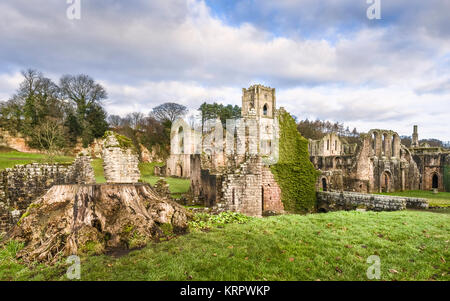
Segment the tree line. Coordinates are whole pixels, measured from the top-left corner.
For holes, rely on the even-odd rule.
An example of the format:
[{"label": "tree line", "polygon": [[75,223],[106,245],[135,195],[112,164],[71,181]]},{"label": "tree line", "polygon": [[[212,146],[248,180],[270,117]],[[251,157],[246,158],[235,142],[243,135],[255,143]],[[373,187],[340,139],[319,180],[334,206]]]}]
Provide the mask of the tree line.
[{"label": "tree line", "polygon": [[[156,148],[158,157],[163,158],[168,157],[170,150],[170,134],[172,123],[178,118],[186,116],[188,110],[186,106],[173,102],[167,102],[155,107],[146,115],[140,112],[132,112],[123,117],[116,115],[108,115],[103,106],[103,102],[108,96],[104,87],[89,76],[84,74],[76,75],[62,75],[57,84],[37,70],[29,69],[22,72],[23,79],[14,95],[8,100],[0,103],[0,127],[13,135],[20,134],[27,138],[27,144],[31,147],[47,151],[51,153],[64,150],[69,150],[81,141],[84,148],[92,143],[94,139],[102,137],[107,129],[112,129],[132,139],[139,152],[141,144],[150,150]],[[353,143],[358,141],[359,133],[355,127],[352,131],[342,123],[318,120],[312,121],[307,119],[297,122],[297,129],[306,138],[317,140],[329,133],[335,133]],[[224,126],[227,119],[241,118],[241,107],[234,105],[224,105],[216,102],[212,103],[203,102],[198,108],[196,117],[202,123],[202,129],[206,120],[219,118]],[[427,139],[420,142],[427,142],[432,146],[449,146],[436,139]],[[410,144],[410,137],[402,136],[402,142],[406,145]]]},{"label": "tree line", "polygon": [[96,138],[101,137],[108,127],[106,120],[107,114],[102,105],[102,101],[108,97],[104,88],[87,75],[63,75],[57,84],[37,70],[30,69],[22,72],[24,78],[16,92],[10,99],[0,104],[0,126],[14,135],[19,133],[25,136],[30,147],[52,151],[75,145],[79,138],[85,147]]},{"label": "tree line", "polygon": [[360,134],[355,127],[351,132],[349,127],[344,127],[344,124],[337,122],[332,122],[323,120],[319,120],[311,121],[307,119],[298,122],[297,127],[298,131],[307,139],[318,140],[322,138],[327,134],[332,133],[336,133],[338,136],[346,138],[349,143],[357,143]]}]

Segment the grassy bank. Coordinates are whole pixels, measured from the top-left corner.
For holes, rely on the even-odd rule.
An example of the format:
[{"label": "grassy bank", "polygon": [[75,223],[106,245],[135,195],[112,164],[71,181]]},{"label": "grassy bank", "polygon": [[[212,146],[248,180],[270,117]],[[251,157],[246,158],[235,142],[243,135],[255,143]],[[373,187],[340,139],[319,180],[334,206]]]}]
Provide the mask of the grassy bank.
[{"label": "grassy bank", "polygon": [[[81,280],[294,280],[367,280],[366,272],[370,264],[366,260],[371,255],[378,255],[381,261],[381,280],[450,280],[448,272],[450,229],[450,216],[445,214],[417,211],[381,212],[359,212],[354,211],[321,214],[297,215],[289,215],[265,218],[252,218],[247,224],[228,224],[220,228],[214,228],[207,232],[194,232],[163,243],[152,243],[143,249],[133,251],[127,255],[117,258],[105,255],[82,258],[81,273]],[[64,263],[50,267],[35,265],[31,269],[12,258],[17,247],[13,245],[8,249],[1,249],[0,254],[0,280],[66,280],[65,273],[67,267]]]},{"label": "grassy bank", "polygon": [[[7,168],[11,168],[16,165],[20,165],[32,163],[44,163],[49,162],[49,157],[45,154],[40,154],[24,153],[12,150],[14,151],[0,152],[0,170]],[[61,163],[69,163],[73,161],[75,157],[65,156],[54,156],[54,162]]]},{"label": "grassy bank", "polygon": [[417,190],[413,190],[415,191],[407,191],[397,192],[383,193],[381,194],[387,195],[391,195],[409,197],[415,197],[424,198],[428,200],[430,206],[447,207],[450,207],[450,192],[439,192],[435,194],[431,191]]}]

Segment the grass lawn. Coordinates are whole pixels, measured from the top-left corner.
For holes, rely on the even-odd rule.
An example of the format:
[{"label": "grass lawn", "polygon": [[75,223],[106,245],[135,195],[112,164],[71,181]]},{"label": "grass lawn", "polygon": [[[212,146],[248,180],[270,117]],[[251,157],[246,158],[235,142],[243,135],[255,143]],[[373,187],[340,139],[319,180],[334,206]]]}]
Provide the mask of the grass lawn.
[{"label": "grass lawn", "polygon": [[[165,179],[169,185],[169,188],[171,192],[173,197],[178,197],[182,194],[187,192],[189,188],[190,184],[190,179],[182,179],[178,178],[166,177]],[[154,166],[158,165],[160,166],[164,164],[162,163],[151,162],[153,163],[140,163],[139,167],[141,174],[141,180],[142,180],[153,185],[158,181],[160,177],[154,175]],[[92,163],[97,184],[98,183],[106,183],[103,172],[102,159],[94,159]]]},{"label": "grass lawn", "polygon": [[[27,164],[32,163],[44,163],[49,161],[47,154],[38,154],[26,153],[20,152],[13,150],[14,151],[0,152],[0,170],[7,168],[11,168],[17,165]],[[75,157],[65,156],[56,156],[54,158],[55,162],[62,163],[69,163],[73,161]]]},{"label": "grass lawn", "polygon": [[393,192],[387,193],[380,193],[383,194],[388,195],[392,195],[408,197],[415,197],[424,198],[428,199],[429,203],[430,206],[449,207],[450,207],[450,192],[439,192],[435,194],[431,191],[419,190],[416,190],[412,191]]},{"label": "grass lawn", "polygon": [[[169,188],[172,194],[172,197],[176,198],[187,192],[190,186],[190,179],[185,179],[170,177],[165,177],[166,182],[169,184]],[[153,185],[158,181],[160,177],[154,175],[154,166],[162,166],[164,163],[157,163],[154,162],[150,163],[139,163],[139,167],[141,174],[141,180],[149,183]]]},{"label": "grass lawn", "polygon": [[[7,148],[0,148],[0,170],[7,168],[11,168],[17,165],[32,163],[43,163],[48,162],[48,156],[45,154],[37,154],[20,152]],[[173,197],[178,197],[182,194],[188,191],[190,184],[190,180],[177,178],[167,177],[166,180],[170,187]],[[141,172],[141,179],[153,185],[158,181],[159,177],[154,175],[154,165],[163,165],[163,163],[157,163],[140,163],[139,168]],[[104,176],[102,163],[102,159],[98,158],[99,159],[93,159],[92,164],[94,170],[95,178],[97,183],[106,183]],[[60,163],[70,163],[74,161],[75,157],[65,156],[55,156],[54,161]]]},{"label": "grass lawn", "polygon": [[[450,215],[421,211],[373,212],[342,211],[322,214],[296,215],[288,215],[264,218],[252,218],[247,224],[228,224],[220,228],[215,227],[208,232],[196,231],[169,241],[158,243],[152,243],[142,249],[133,251],[123,257],[115,258],[107,255],[84,257],[81,262],[81,280],[294,280],[367,280],[366,272],[370,265],[366,260],[371,255],[378,255],[381,261],[381,280],[450,280],[448,272],[450,229]],[[45,266],[41,264],[28,267],[12,258],[19,246],[12,244],[0,251],[0,280],[66,280],[65,273],[68,266],[63,262],[54,266]]]}]

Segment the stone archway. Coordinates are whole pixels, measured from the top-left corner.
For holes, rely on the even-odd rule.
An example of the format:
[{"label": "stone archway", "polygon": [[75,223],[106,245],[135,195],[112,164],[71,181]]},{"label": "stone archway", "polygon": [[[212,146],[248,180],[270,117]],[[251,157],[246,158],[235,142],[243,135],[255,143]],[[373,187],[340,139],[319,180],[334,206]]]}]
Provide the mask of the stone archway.
[{"label": "stone archway", "polygon": [[182,177],[183,175],[183,169],[181,165],[179,163],[176,167],[176,176],[178,177]]},{"label": "stone archway", "polygon": [[389,171],[385,171],[381,174],[380,181],[380,192],[388,192],[392,191],[392,177],[390,172]]}]

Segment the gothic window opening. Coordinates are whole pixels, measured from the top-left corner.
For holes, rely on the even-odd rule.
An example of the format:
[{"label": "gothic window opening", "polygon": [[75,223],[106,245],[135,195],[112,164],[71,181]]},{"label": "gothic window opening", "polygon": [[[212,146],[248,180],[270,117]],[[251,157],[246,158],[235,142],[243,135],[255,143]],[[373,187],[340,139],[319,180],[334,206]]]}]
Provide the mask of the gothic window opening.
[{"label": "gothic window opening", "polygon": [[435,174],[433,174],[432,179],[432,187],[433,189],[437,189],[438,187],[438,176],[435,172]]}]

